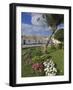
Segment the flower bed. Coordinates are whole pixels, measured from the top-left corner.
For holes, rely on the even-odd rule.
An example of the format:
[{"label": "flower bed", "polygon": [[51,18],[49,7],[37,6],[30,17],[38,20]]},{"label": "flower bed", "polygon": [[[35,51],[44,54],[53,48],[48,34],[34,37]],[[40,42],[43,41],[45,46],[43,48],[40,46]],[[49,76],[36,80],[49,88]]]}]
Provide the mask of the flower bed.
[{"label": "flower bed", "polygon": [[32,64],[32,68],[37,74],[37,72],[41,73],[41,72],[45,73],[46,76],[55,76],[57,74],[57,70],[54,63],[52,59],[51,60],[47,59],[46,61],[42,63],[38,63]]}]

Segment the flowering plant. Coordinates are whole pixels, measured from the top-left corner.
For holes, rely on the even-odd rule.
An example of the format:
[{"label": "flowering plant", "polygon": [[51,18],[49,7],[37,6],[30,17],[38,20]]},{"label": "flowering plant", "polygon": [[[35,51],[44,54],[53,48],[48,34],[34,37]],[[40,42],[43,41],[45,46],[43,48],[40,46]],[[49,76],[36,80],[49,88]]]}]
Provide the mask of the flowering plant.
[{"label": "flowering plant", "polygon": [[44,69],[45,75],[48,76],[55,76],[57,74],[57,70],[53,61],[48,59],[47,58],[47,62],[46,60],[43,64],[45,68]]},{"label": "flowering plant", "polygon": [[44,65],[41,63],[36,63],[32,65],[32,69],[35,71],[39,71],[40,72],[44,69]]}]

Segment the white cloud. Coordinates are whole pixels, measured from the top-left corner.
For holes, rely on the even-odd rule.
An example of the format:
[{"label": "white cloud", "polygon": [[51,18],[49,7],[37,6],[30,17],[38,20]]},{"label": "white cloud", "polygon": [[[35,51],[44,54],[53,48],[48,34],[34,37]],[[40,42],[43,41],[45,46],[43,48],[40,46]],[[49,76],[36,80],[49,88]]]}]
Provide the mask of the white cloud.
[{"label": "white cloud", "polygon": [[31,21],[33,25],[43,26],[47,26],[46,20],[47,19],[42,17],[43,14],[35,13],[33,14],[32,15],[32,20]]},{"label": "white cloud", "polygon": [[22,35],[48,35],[48,34],[51,30],[51,28],[47,26],[39,26],[27,24],[23,24],[22,23],[21,28]]}]

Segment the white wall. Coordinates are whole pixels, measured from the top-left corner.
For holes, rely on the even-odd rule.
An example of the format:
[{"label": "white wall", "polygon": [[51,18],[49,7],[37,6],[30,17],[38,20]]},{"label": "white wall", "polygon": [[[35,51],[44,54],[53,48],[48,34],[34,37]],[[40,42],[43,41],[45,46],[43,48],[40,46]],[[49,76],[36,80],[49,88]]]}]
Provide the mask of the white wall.
[{"label": "white wall", "polygon": [[30,90],[28,89],[33,90],[42,90],[40,89],[45,90],[43,89],[48,90],[55,90],[53,89],[58,90],[64,90],[62,89],[66,90],[64,89],[68,90],[72,90],[73,86],[73,82],[72,84],[56,85],[51,85],[43,86],[39,86],[35,87],[37,86],[31,87],[25,87],[13,88],[8,86],[9,78],[9,3],[14,2],[29,3],[35,3],[39,4],[37,3],[43,4],[47,4],[51,5],[49,4],[56,5],[73,5],[73,1],[72,3],[73,0],[0,0],[0,43],[1,41],[0,46],[0,90],[14,90],[12,89],[19,90],[21,89],[24,90],[24,89],[27,90],[25,89]]}]

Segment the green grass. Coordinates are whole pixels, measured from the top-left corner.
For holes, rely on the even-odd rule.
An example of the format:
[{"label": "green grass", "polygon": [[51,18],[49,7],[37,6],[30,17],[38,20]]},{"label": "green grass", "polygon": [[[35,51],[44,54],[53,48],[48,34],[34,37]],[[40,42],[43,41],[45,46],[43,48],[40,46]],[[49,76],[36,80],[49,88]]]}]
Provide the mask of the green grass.
[{"label": "green grass", "polygon": [[[40,47],[31,47],[33,48],[28,48],[22,49],[22,63],[21,67],[22,65],[21,70],[21,76],[23,77],[27,77],[38,76],[40,75],[36,73],[32,70],[32,66],[30,62],[30,60],[33,64],[32,59],[34,56],[39,56],[43,55],[43,53]],[[57,75],[64,75],[64,50],[62,49],[57,49],[48,47],[47,52],[48,50],[47,54],[51,56],[52,56],[52,58],[54,62],[56,65],[58,71]],[[41,73],[41,75],[42,75],[42,74]]]},{"label": "green grass", "polygon": [[49,54],[52,56],[53,60],[56,64],[56,66],[58,70],[58,75],[64,75],[64,50],[62,49],[58,50],[55,50],[55,51]]},{"label": "green grass", "polygon": [[28,77],[35,76],[35,75],[32,70],[31,65],[27,64],[25,64],[23,65],[22,63],[22,77],[25,77],[23,76]]}]

